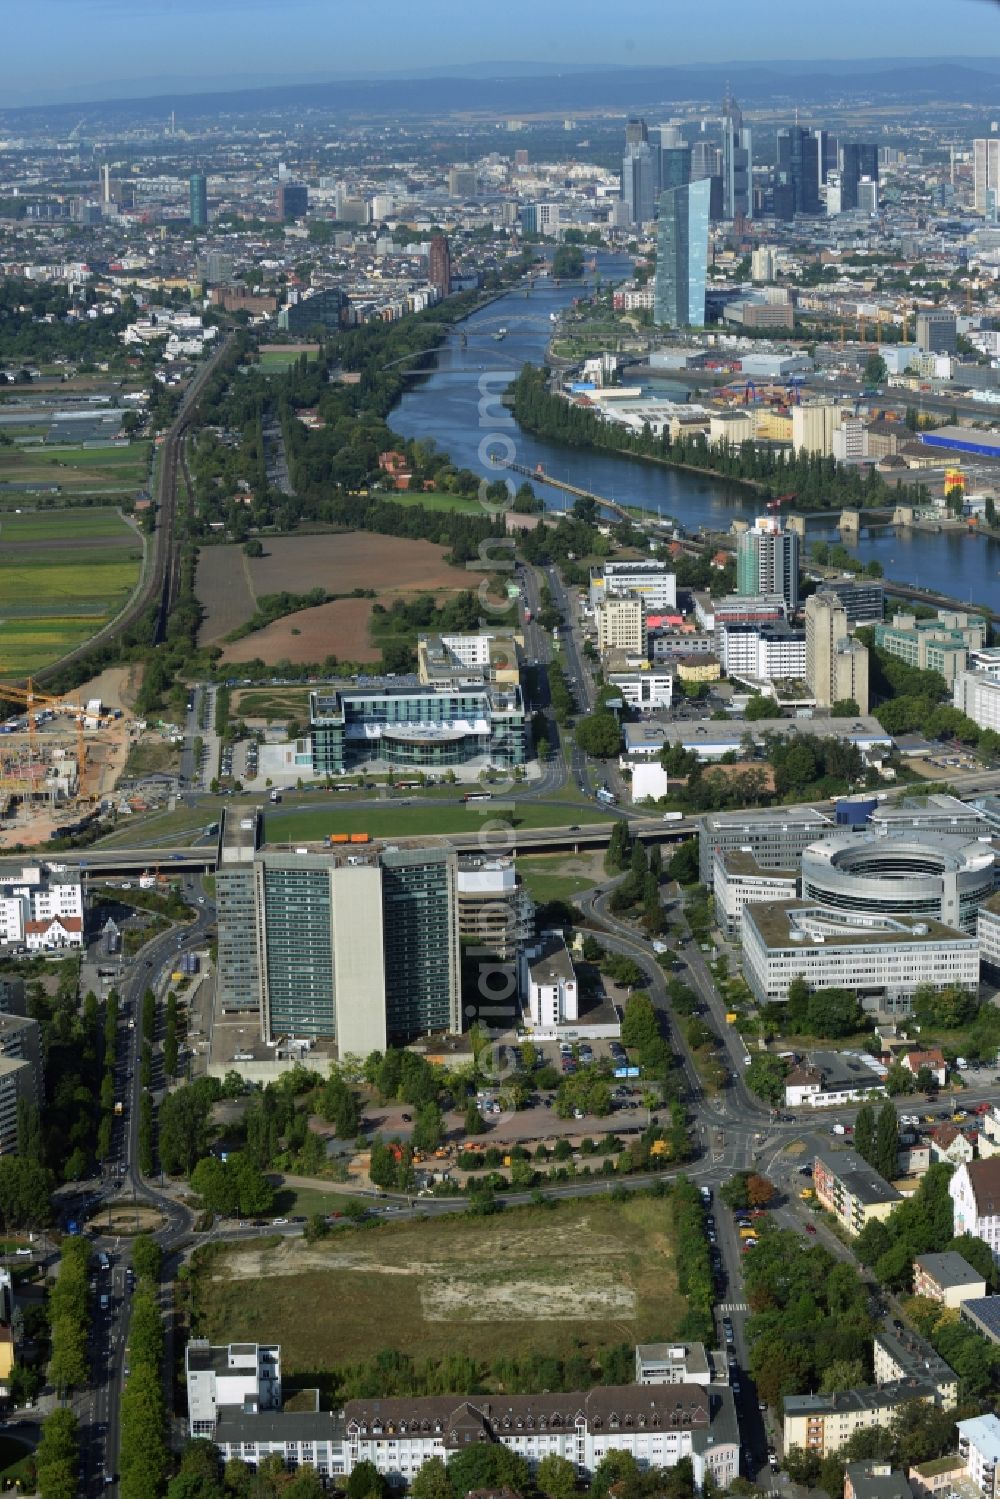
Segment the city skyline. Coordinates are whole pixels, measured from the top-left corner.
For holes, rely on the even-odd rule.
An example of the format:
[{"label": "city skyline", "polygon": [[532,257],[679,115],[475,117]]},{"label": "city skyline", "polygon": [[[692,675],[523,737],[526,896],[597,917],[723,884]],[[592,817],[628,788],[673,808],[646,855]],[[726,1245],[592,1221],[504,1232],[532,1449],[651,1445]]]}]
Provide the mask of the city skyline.
[{"label": "city skyline", "polygon": [[[34,8],[8,17],[7,63],[0,63],[0,84],[7,107],[38,103],[177,93],[391,75],[410,76],[438,68],[552,69],[714,64],[818,60],[814,16],[766,3],[750,35],[741,36],[746,10],[734,0],[719,0],[708,30],[697,13],[644,0],[629,0],[617,10],[614,33],[608,35],[605,11],[590,3],[571,7],[559,0],[540,11],[525,0],[512,0],[498,20],[448,0],[432,0],[417,13],[397,0],[386,0],[376,17],[362,9],[333,7],[324,0],[286,0],[281,30],[247,23],[274,19],[266,0],[216,0],[209,8],[189,0],[161,0],[137,9],[136,0],[41,0]],[[894,0],[874,10],[858,0],[846,0],[837,13],[836,61],[941,58],[940,11],[931,0]],[[1000,13],[993,0],[958,0],[948,53],[965,59],[997,55]]]}]

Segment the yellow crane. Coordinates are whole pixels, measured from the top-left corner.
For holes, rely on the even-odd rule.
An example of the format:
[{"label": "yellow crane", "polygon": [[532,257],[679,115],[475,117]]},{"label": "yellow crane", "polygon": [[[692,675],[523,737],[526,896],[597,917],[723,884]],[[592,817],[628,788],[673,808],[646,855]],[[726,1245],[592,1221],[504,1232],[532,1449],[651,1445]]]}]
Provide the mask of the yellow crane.
[{"label": "yellow crane", "polygon": [[[86,715],[86,706],[66,701],[65,697],[48,695],[35,687],[32,679],[28,678],[25,686],[5,683],[0,684],[0,698],[25,709],[27,728],[29,771],[36,758],[36,717],[39,711],[50,711],[55,714],[72,716],[75,720],[77,764],[77,800],[86,798],[86,747],[84,734]],[[99,716],[95,721],[98,728],[104,727],[108,720]]]}]

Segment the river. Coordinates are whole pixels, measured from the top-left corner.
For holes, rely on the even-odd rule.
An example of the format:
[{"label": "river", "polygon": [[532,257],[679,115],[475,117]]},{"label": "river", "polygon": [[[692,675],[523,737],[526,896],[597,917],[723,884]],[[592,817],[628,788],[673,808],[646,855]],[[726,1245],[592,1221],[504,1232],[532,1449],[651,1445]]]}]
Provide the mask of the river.
[{"label": "river", "polygon": [[[498,475],[484,454],[501,433],[513,460],[532,469],[541,462],[548,474],[614,500],[677,519],[685,528],[728,529],[734,517],[751,518],[760,508],[750,491],[711,478],[645,463],[625,456],[565,448],[498,423],[496,400],[482,410],[483,393],[495,398],[525,362],[542,365],[552,329],[551,314],[569,306],[580,287],[541,279],[526,297],[522,288],[510,292],[466,319],[438,351],[432,369],[414,380],[389,418],[393,429],[409,439],[433,439],[457,464],[493,479]],[[863,535],[855,551],[861,560],[878,559],[888,578],[932,589],[1000,611],[1000,543],[962,533],[886,532]],[[601,255],[597,263],[604,281],[624,279],[632,269],[627,258]],[[562,508],[571,502],[563,492],[535,481],[536,490],[550,507]],[[662,393],[683,399],[681,388],[663,385]],[[810,535],[837,538],[837,534],[817,528]],[[493,337],[502,327],[508,331],[501,341]]]}]

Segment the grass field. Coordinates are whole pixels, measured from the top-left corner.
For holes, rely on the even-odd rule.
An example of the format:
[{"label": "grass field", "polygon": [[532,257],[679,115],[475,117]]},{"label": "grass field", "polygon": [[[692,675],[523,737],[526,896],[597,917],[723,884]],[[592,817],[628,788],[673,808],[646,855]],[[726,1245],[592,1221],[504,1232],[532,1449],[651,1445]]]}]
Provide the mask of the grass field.
[{"label": "grass field", "polygon": [[309,714],[309,689],[295,688],[261,688],[257,689],[245,689],[234,693],[232,701],[232,716],[264,719],[269,722],[289,718],[305,719]]},{"label": "grass field", "polygon": [[339,808],[306,808],[285,813],[273,812],[265,814],[265,842],[318,841],[331,832],[369,832],[374,837],[413,837],[434,834],[473,833],[494,822],[527,829],[608,823],[607,813],[593,809],[568,805],[564,808],[517,800],[515,796],[513,809],[506,798],[469,807],[400,806],[374,810]]},{"label": "grass field", "polygon": [[383,496],[386,501],[406,507],[420,506],[429,510],[466,513],[486,513],[475,496],[470,497],[444,492],[390,492]]},{"label": "grass field", "polygon": [[481,1360],[540,1351],[560,1358],[577,1352],[589,1356],[617,1343],[676,1339],[686,1305],[677,1287],[666,1204],[655,1198],[636,1197],[620,1203],[597,1197],[548,1208],[509,1209],[485,1231],[482,1221],[457,1215],[365,1229],[338,1230],[331,1241],[310,1246],[296,1239],[259,1250],[251,1243],[225,1249],[195,1278],[193,1332],[216,1341],[280,1341],[286,1373],[299,1374],[369,1357],[389,1346],[419,1357],[439,1357],[458,1351]]},{"label": "grass field", "polygon": [[259,352],[259,362],[262,371],[266,373],[283,373],[299,360],[302,353],[307,353],[310,362],[314,361],[318,353],[318,344],[308,344],[298,348],[280,349],[271,349],[264,345]]},{"label": "grass field", "polygon": [[599,853],[571,857],[560,854],[519,856],[517,862],[518,873],[532,898],[541,903],[556,901],[572,902],[578,894],[592,887],[603,879],[603,853]]},{"label": "grass field", "polygon": [[142,553],[142,541],[114,510],[98,508],[68,512],[55,510],[5,516],[0,523],[0,675],[25,675],[40,669],[90,637],[121,608],[138,582]]}]

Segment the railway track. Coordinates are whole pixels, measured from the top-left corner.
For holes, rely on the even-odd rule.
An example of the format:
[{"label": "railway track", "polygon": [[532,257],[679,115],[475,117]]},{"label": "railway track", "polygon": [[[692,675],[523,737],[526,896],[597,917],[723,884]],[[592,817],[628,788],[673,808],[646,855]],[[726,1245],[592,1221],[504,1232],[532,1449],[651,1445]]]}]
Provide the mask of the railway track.
[{"label": "railway track", "polygon": [[157,611],[154,639],[157,644],[165,638],[167,617],[176,600],[179,581],[179,549],[176,536],[178,462],[184,435],[196,411],[198,397],[229,346],[230,338],[224,338],[209,360],[199,368],[185,391],[173,424],[168,430],[158,452],[155,480],[156,527],[150,539],[152,551],[143,580],[122,611],[85,642],[36,674],[34,680],[41,685],[54,678],[68,666],[85,659],[91,652],[115,639],[155,606]]}]

